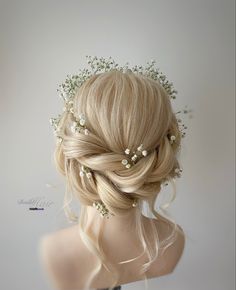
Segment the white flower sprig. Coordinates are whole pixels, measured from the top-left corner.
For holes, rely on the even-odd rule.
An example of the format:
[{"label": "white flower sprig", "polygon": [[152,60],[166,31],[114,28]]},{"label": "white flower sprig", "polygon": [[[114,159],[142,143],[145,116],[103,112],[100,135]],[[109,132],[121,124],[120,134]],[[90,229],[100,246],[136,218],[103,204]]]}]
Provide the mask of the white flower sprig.
[{"label": "white flower sprig", "polygon": [[[171,99],[176,99],[177,90],[175,90],[172,82],[168,81],[166,75],[159,71],[159,68],[155,68],[156,60],[151,60],[151,62],[147,62],[147,66],[137,65],[130,68],[128,62],[123,66],[121,66],[117,63],[116,63],[112,57],[105,59],[104,57],[90,56],[87,55],[86,57],[88,65],[90,66],[90,69],[86,68],[82,70],[80,69],[78,74],[71,75],[67,75],[66,79],[63,83],[59,85],[59,89],[57,89],[61,98],[63,99],[64,103],[64,107],[66,111],[70,111],[73,115],[73,103],[74,97],[78,88],[88,79],[93,75],[97,73],[107,72],[114,69],[118,70],[122,72],[131,72],[144,75],[156,81],[158,80],[167,93]],[[58,115],[58,118],[51,118],[50,121],[53,126],[56,136],[62,138],[59,133],[59,126],[62,115]],[[185,135],[183,130],[187,128],[186,126],[181,124],[182,134],[183,138]],[[186,113],[191,112],[185,109],[183,112]],[[178,118],[178,122],[180,123],[182,119]],[[75,124],[73,128],[76,128]],[[182,111],[175,113],[177,114]]]}]

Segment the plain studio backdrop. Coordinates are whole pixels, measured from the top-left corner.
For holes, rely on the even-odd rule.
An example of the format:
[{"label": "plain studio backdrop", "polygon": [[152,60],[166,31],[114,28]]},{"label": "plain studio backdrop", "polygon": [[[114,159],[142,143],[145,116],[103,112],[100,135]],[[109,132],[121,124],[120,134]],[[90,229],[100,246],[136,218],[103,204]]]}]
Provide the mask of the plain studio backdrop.
[{"label": "plain studio backdrop", "polygon": [[[177,99],[172,102],[175,110],[182,109],[186,105],[193,110],[193,119],[186,118],[187,129],[180,160],[183,168],[182,178],[177,180],[177,195],[169,210],[170,215],[182,226],[186,234],[186,246],[181,260],[174,272],[166,277],[149,279],[149,290],[234,290],[234,176],[235,172],[234,159],[234,30],[234,0],[124,1],[101,0],[97,1],[25,1],[0,0],[0,34],[0,61],[1,65],[0,78],[1,171],[0,236],[0,288],[5,290],[52,289],[38,259],[38,241],[43,234],[56,230],[67,225],[62,208],[64,189],[64,180],[56,171],[52,158],[55,142],[49,119],[62,112],[62,102],[56,90],[65,79],[67,74],[73,74],[87,66],[85,55],[96,55],[100,57],[113,57],[119,64],[142,65],[154,58],[160,70],[164,72],[178,91]],[[145,289],[144,280],[121,286],[125,290],[138,290]],[[30,211],[29,206],[45,206],[43,211]]]}]

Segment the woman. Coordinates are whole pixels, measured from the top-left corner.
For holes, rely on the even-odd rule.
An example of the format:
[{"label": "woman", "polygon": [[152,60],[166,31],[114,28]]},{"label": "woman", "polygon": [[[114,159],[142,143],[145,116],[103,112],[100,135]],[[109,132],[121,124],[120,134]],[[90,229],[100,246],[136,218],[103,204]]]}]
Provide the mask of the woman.
[{"label": "woman", "polygon": [[[124,71],[115,68],[108,71],[92,75],[84,81],[73,97],[73,101],[67,102],[65,108],[64,113],[57,125],[57,131],[59,139],[55,152],[55,158],[57,169],[66,177],[67,187],[80,202],[81,208],[78,224],[69,227],[44,236],[41,241],[42,261],[56,289],[70,290],[89,289],[121,289],[120,285],[140,280],[162,276],[173,272],[182,254],[184,247],[184,233],[180,226],[158,213],[154,206],[162,185],[179,177],[180,168],[177,158],[181,141],[181,133],[176,116],[173,112],[169,95],[159,80],[128,70]],[[144,202],[148,205],[151,212],[155,218],[145,216],[142,212]]]}]

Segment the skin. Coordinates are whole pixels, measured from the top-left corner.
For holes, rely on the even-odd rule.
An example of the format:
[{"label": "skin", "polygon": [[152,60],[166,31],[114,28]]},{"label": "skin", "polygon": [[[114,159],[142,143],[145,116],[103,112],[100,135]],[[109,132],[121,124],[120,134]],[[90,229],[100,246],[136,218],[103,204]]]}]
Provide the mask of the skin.
[{"label": "skin", "polygon": [[[85,284],[86,278],[97,263],[96,259],[86,247],[80,237],[78,230],[78,225],[76,225],[48,234],[41,238],[40,245],[40,255],[43,266],[55,288],[62,290],[82,290]],[[95,208],[88,206],[88,223],[89,233],[92,235],[98,233],[101,222],[105,222],[101,238],[101,244],[104,251],[108,257],[109,261],[116,262],[131,259],[137,256],[142,252],[142,248],[138,241],[137,235],[134,231],[134,209],[131,210],[127,216],[123,217],[113,216],[108,219],[102,219]],[[184,232],[178,225],[177,239],[165,252],[156,259],[147,273],[148,279],[166,275],[172,273],[181,258],[185,243]],[[145,254],[142,257],[130,263],[119,265],[119,269],[120,277],[117,285],[121,285],[145,279],[138,274],[138,266],[148,261]],[[105,288],[112,284],[112,277],[103,266],[92,284],[92,288]],[[168,224],[160,220],[154,219],[155,225],[158,231],[160,241],[168,237],[170,233],[170,228]],[[149,223],[150,218],[142,216],[147,234],[152,232]]]}]

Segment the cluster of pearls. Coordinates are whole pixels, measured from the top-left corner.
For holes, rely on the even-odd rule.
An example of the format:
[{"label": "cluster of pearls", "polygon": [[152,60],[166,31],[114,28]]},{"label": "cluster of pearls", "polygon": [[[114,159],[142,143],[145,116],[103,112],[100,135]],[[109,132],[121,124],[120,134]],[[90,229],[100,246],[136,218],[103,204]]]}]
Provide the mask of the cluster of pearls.
[{"label": "cluster of pearls", "polygon": [[137,149],[137,150],[132,152],[133,154],[134,155],[130,156],[130,149],[128,149],[128,148],[124,151],[126,155],[128,155],[131,161],[127,160],[129,159],[124,159],[120,162],[127,168],[129,168],[133,165],[140,159],[143,157],[147,156],[148,153],[147,150],[143,150],[143,144],[141,144]]},{"label": "cluster of pearls", "polygon": [[83,165],[81,166],[80,175],[81,177],[85,176],[90,179],[92,176],[92,174],[88,167],[87,167]]},{"label": "cluster of pearls", "polygon": [[[105,204],[101,201],[96,201],[94,202],[93,203],[93,207],[97,209],[100,213],[100,216],[103,217],[109,218],[109,214],[113,216],[115,215],[113,213],[109,213],[111,212],[106,208]],[[138,206],[137,205],[137,200],[135,199],[132,205],[134,207]]]},{"label": "cluster of pearls", "polygon": [[79,120],[74,121],[71,126],[70,128],[71,128],[72,133],[78,134],[76,133],[81,133],[82,130],[86,136],[87,135],[89,134],[89,130],[88,130],[85,125],[86,119],[85,121],[85,116],[82,112],[79,116]]},{"label": "cluster of pearls", "polygon": [[[100,213],[101,217],[104,217],[109,218],[109,211],[106,207],[104,203],[101,201],[97,201],[93,202],[93,207],[95,207]],[[112,212],[111,215],[113,215]]]}]

